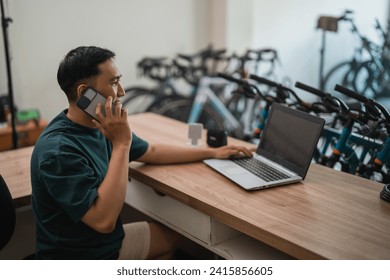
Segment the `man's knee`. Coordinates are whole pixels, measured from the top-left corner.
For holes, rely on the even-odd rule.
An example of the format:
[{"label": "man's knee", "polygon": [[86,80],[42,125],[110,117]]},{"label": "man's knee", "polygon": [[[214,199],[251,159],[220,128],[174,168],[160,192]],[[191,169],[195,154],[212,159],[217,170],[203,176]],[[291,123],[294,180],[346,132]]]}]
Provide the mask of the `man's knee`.
[{"label": "man's knee", "polygon": [[173,255],[174,252],[179,245],[181,241],[182,237],[179,233],[162,224],[155,222],[150,222],[149,224],[151,236],[149,252],[147,259],[155,259],[164,257],[165,258],[168,256]]}]

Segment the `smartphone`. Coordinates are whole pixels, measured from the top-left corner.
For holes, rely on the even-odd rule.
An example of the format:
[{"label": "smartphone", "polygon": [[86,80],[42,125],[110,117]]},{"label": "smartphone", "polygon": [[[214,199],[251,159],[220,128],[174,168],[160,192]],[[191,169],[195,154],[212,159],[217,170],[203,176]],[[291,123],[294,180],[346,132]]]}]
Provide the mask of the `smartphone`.
[{"label": "smartphone", "polygon": [[[89,115],[95,119],[98,120],[97,116],[96,115],[96,108],[99,102],[102,104],[101,109],[103,115],[105,116],[105,108],[106,98],[104,97],[97,91],[92,88],[88,87],[84,92],[77,102],[77,106]],[[112,106],[112,110],[115,115],[115,106]]]}]

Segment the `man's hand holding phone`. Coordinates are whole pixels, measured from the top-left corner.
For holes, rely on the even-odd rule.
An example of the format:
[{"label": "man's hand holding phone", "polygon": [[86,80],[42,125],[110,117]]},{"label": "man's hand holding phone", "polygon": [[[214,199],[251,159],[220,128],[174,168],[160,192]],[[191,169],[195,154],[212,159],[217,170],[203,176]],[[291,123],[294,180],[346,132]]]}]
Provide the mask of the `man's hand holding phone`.
[{"label": "man's hand holding phone", "polygon": [[[96,116],[97,120],[95,119],[92,120],[96,126],[106,138],[112,143],[114,147],[118,145],[123,145],[129,148],[131,144],[132,139],[132,135],[130,127],[127,119],[128,113],[127,109],[122,110],[122,105],[119,101],[114,103],[113,102],[113,97],[109,96],[106,101],[105,104],[99,103],[96,108]],[[105,116],[103,113],[102,106],[104,106]]]}]

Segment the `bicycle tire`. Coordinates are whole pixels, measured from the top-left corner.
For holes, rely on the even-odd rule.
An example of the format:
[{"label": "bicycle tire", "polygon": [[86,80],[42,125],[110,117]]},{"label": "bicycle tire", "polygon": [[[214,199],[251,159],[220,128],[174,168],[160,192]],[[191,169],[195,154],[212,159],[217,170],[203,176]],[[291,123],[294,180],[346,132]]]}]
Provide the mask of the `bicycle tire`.
[{"label": "bicycle tire", "polygon": [[[179,97],[167,97],[160,106],[155,105],[151,110],[156,113],[171,118],[187,123],[191,110],[193,102],[193,98]],[[217,129],[221,130],[225,129],[224,126],[224,120],[207,104],[205,104],[199,118],[197,122],[202,123],[205,129]]]},{"label": "bicycle tire", "polygon": [[388,92],[386,97],[381,96],[376,98],[375,100],[383,106],[388,110],[390,111],[390,92]]},{"label": "bicycle tire", "polygon": [[377,99],[378,98],[383,97],[387,95],[389,98],[388,92],[390,88],[390,81],[383,76],[387,74],[382,73],[377,69],[377,65],[373,61],[369,60],[360,64],[356,71],[353,83],[355,91],[369,98]]},{"label": "bicycle tire", "polygon": [[148,111],[149,108],[151,104],[153,104],[156,98],[154,91],[147,88],[141,87],[133,87],[125,89],[125,96],[123,100],[122,101],[123,108],[127,108],[128,109],[128,113],[129,115],[136,114]]},{"label": "bicycle tire", "polygon": [[369,98],[375,97],[377,89],[376,91],[375,87],[376,87],[373,74],[374,69],[371,68],[373,67],[370,62],[371,61],[366,61],[362,63],[361,63],[357,69],[354,79],[353,84],[354,89],[356,92]]},{"label": "bicycle tire", "polygon": [[335,91],[334,90],[335,85],[338,84],[348,88],[353,88],[354,75],[359,64],[356,60],[351,60],[349,61],[345,61],[338,64],[329,70],[324,79],[324,91],[330,93],[335,96],[339,97],[344,98],[341,94]]}]

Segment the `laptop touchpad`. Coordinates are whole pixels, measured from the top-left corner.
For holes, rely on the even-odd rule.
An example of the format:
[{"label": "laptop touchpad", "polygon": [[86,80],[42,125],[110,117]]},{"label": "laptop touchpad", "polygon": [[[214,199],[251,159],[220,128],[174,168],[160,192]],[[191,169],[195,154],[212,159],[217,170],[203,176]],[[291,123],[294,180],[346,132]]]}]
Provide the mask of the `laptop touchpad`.
[{"label": "laptop touchpad", "polygon": [[236,175],[242,174],[247,172],[246,170],[238,166],[233,166],[225,165],[227,166],[222,166],[220,167],[221,171],[227,174]]}]

